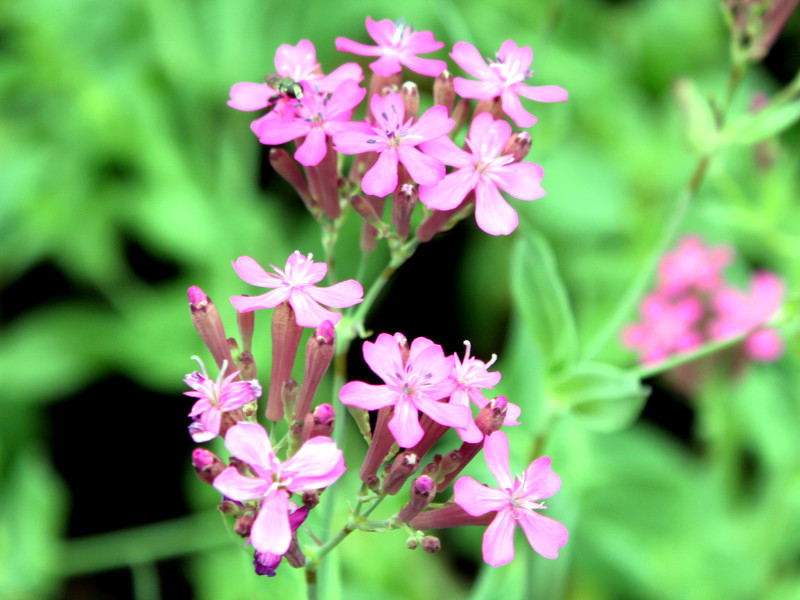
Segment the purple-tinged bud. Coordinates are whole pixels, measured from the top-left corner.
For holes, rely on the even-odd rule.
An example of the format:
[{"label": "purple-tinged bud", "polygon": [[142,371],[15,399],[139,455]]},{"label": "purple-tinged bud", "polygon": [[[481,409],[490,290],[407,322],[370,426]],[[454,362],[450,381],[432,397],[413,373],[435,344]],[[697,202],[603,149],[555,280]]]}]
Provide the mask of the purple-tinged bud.
[{"label": "purple-tinged bud", "polygon": [[421,545],[424,551],[433,554],[439,552],[441,549],[441,543],[438,537],[429,535],[425,535],[421,541]]},{"label": "purple-tinged bud", "polygon": [[420,474],[425,476],[429,476],[435,481],[437,480],[439,472],[442,456],[438,454],[433,457],[432,462],[428,463],[422,470]]},{"label": "purple-tinged bud", "polygon": [[252,340],[254,332],[254,321],[255,313],[254,311],[246,312],[237,312],[237,324],[242,344],[242,352],[247,353],[252,355]]},{"label": "purple-tinged bud", "polygon": [[244,351],[239,355],[238,362],[238,366],[242,380],[249,381],[257,378],[257,369],[253,355],[249,351]]},{"label": "purple-tinged bud", "polygon": [[398,519],[404,523],[408,523],[425,508],[430,504],[436,493],[436,484],[433,479],[427,476],[420,476],[413,481],[410,491],[410,500],[401,510],[398,514]]},{"label": "purple-tinged bud", "polygon": [[415,231],[415,237],[421,242],[429,242],[437,233],[441,233],[449,230],[458,222],[471,214],[471,211],[474,206],[474,192],[470,191],[460,205],[452,209],[441,211],[434,211],[419,225]]},{"label": "purple-tinged bud", "polygon": [[406,543],[406,547],[411,550],[415,550],[418,546],[418,542],[415,534],[407,538]]},{"label": "purple-tinged bud", "polygon": [[273,359],[269,393],[266,410],[266,418],[273,421],[281,421],[284,416],[284,409],[282,399],[282,392],[283,384],[291,375],[292,369],[296,356],[303,328],[297,324],[295,315],[293,310],[288,302],[284,302],[274,309],[272,323],[272,355]]},{"label": "purple-tinged bud", "polygon": [[435,80],[433,86],[433,97],[435,105],[442,105],[447,109],[448,115],[452,114],[455,97],[454,80],[453,76],[448,70],[444,70]]},{"label": "purple-tinged bud", "polygon": [[383,462],[395,442],[394,438],[388,427],[388,423],[391,419],[394,413],[394,406],[388,406],[383,408],[379,409],[377,419],[370,444],[359,474],[362,481],[367,482],[369,477],[376,474],[379,467]]},{"label": "purple-tinged bud", "polygon": [[443,457],[440,463],[440,473],[443,475],[447,475],[462,465],[462,456],[460,450],[452,450]]},{"label": "purple-tinged bud", "polygon": [[284,556],[289,564],[294,568],[304,567],[306,562],[306,558],[298,544],[296,531],[292,535],[291,543]]},{"label": "purple-tinged bud", "polygon": [[404,82],[400,90],[400,94],[404,102],[405,108],[405,120],[413,118],[415,122],[419,116],[420,98],[419,91],[417,85],[412,82]]},{"label": "purple-tinged bud", "polygon": [[311,490],[309,491],[304,491],[302,494],[302,501],[303,507],[307,508],[306,514],[307,516],[307,512],[315,507],[319,504],[319,492],[315,490]]},{"label": "purple-tinged bud", "polygon": [[521,162],[528,154],[532,145],[530,133],[523,131],[519,131],[512,135],[509,139],[501,153],[503,155],[512,155],[515,162]]},{"label": "purple-tinged bud", "polygon": [[244,476],[251,476],[255,473],[252,473],[249,465],[243,461],[235,457],[231,456],[229,459],[229,465],[235,467],[239,473]]},{"label": "purple-tinged bud", "polygon": [[456,103],[451,115],[451,116],[455,121],[455,127],[450,131],[449,136],[453,139],[468,121],[471,108],[470,100],[466,99],[461,99]]},{"label": "purple-tinged bud", "polygon": [[263,553],[256,551],[255,554],[253,563],[256,575],[266,575],[273,578],[276,574],[276,570],[284,556],[267,552]]},{"label": "purple-tinged bud", "polygon": [[486,436],[499,430],[506,418],[508,403],[505,396],[499,396],[485,405],[480,411],[475,421],[479,430]]},{"label": "purple-tinged bud", "polygon": [[410,183],[406,183],[401,185],[393,196],[391,219],[396,228],[397,233],[403,240],[407,239],[410,229],[411,218],[419,197],[418,191],[416,186]]},{"label": "purple-tinged bud", "polygon": [[305,355],[305,370],[302,387],[294,413],[294,420],[303,420],[309,410],[319,385],[335,354],[335,343],[336,339],[334,326],[330,321],[324,320],[309,339],[307,343]]},{"label": "purple-tinged bud", "polygon": [[376,210],[370,202],[363,196],[359,194],[355,194],[351,196],[351,205],[356,213],[360,216],[371,226],[378,231],[386,228],[386,226],[381,220]]},{"label": "purple-tinged bud", "polygon": [[319,212],[319,207],[313,199],[310,192],[308,184],[302,174],[298,165],[295,161],[284,149],[277,147],[272,147],[269,152],[269,161],[274,170],[286,181],[294,188],[311,214],[316,216]]},{"label": "purple-tinged bud", "polygon": [[399,72],[388,77],[384,77],[376,73],[372,72],[370,80],[368,92],[366,97],[369,101],[376,94],[382,97],[391,92],[398,90],[402,83],[402,74]]},{"label": "purple-tinged bud", "polygon": [[237,518],[234,525],[234,532],[241,537],[249,537],[252,525],[255,519],[254,513],[248,511]]},{"label": "purple-tinged bud", "polygon": [[299,396],[299,385],[295,379],[291,377],[285,379],[281,388],[281,399],[283,406],[284,414],[288,415],[293,413]]},{"label": "purple-tinged bud", "polygon": [[304,429],[303,439],[306,441],[314,437],[321,436],[330,437],[334,428],[335,418],[335,412],[333,408],[330,404],[320,404],[313,412],[306,415]]},{"label": "purple-tinged bud", "polygon": [[212,355],[219,369],[227,360],[226,376],[236,371],[220,315],[218,310],[209,297],[197,286],[191,286],[187,291],[193,324],[202,340]]},{"label": "purple-tinged bud", "polygon": [[235,514],[239,514],[241,511],[241,504],[231,500],[222,500],[218,506],[218,510],[224,514],[232,515]]},{"label": "purple-tinged bud", "polygon": [[287,458],[292,457],[297,452],[304,442],[304,438],[303,435],[305,426],[303,421],[296,421],[290,424],[288,434]]},{"label": "purple-tinged bud", "polygon": [[399,492],[405,482],[418,469],[420,460],[418,456],[412,452],[407,450],[398,454],[395,458],[391,466],[388,467],[382,486],[382,493],[389,495],[393,495]]},{"label": "purple-tinged bud", "polygon": [[381,483],[379,477],[374,474],[368,476],[365,481],[367,488],[376,493],[379,492]]},{"label": "purple-tinged bud", "polygon": [[[360,248],[363,253],[370,253],[376,249],[378,237],[385,237],[388,233],[388,225],[380,221],[380,226],[376,227],[365,220],[362,224],[362,229],[360,239]],[[366,202],[372,207],[379,220],[384,212],[386,199],[367,195],[365,198]],[[357,156],[356,159],[367,155],[363,154]]]},{"label": "purple-tinged bud", "polygon": [[417,530],[440,529],[458,526],[477,525],[481,525],[485,526],[490,524],[496,515],[496,511],[492,511],[479,517],[474,517],[465,512],[463,508],[455,504],[449,504],[444,507],[432,510],[423,511],[410,522],[411,527]]},{"label": "purple-tinged bud", "polygon": [[333,148],[332,138],[326,136],[327,153],[317,165],[306,167],[311,195],[319,201],[323,211],[330,219],[335,220],[341,215],[341,209],[339,201],[339,179],[337,167],[337,160],[338,154]]},{"label": "purple-tinged bud", "polygon": [[212,452],[204,448],[196,448],[192,454],[192,463],[199,478],[206,483],[212,484],[214,480],[226,467],[223,461]]},{"label": "purple-tinged bud", "polygon": [[481,100],[477,103],[473,115],[473,119],[479,115],[485,113],[490,113],[495,120],[499,120],[504,119],[504,112],[502,106],[501,99],[498,95],[490,100]]}]

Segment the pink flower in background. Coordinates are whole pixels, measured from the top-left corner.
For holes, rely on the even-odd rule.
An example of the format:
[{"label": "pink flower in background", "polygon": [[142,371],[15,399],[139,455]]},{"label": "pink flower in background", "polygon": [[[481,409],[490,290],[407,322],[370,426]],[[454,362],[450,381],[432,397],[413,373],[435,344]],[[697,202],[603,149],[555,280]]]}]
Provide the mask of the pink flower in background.
[{"label": "pink flower in background", "polygon": [[222,414],[236,410],[260,397],[262,392],[261,386],[257,380],[243,381],[233,381],[240,375],[237,371],[224,378],[227,362],[223,362],[217,381],[210,379],[202,362],[198,357],[193,357],[200,365],[203,373],[196,371],[185,376],[184,381],[192,390],[183,394],[197,399],[189,415],[195,421],[189,428],[190,434],[195,442],[201,443],[219,436]]},{"label": "pink flower in background", "polygon": [[313,285],[325,278],[327,271],[327,264],[313,262],[311,253],[306,257],[296,251],[288,259],[284,271],[272,265],[277,274],[267,273],[252,257],[242,256],[232,263],[237,274],[246,282],[255,286],[276,289],[258,296],[232,296],[231,302],[238,312],[249,312],[264,308],[274,308],[288,300],[295,313],[298,326],[318,328],[326,319],[335,325],[341,318],[341,314],[330,311],[322,307],[319,303],[336,308],[344,308],[360,303],[363,299],[363,288],[357,281],[350,279],[325,288]]},{"label": "pink flower in background", "polygon": [[359,154],[367,152],[379,152],[379,157],[374,166],[365,173],[362,182],[362,190],[367,194],[383,198],[393,192],[398,185],[398,163],[402,163],[413,180],[419,184],[433,185],[445,176],[445,167],[439,160],[425,154],[415,147],[420,144],[446,135],[455,126],[455,121],[447,116],[447,109],[443,106],[434,106],[421,115],[415,123],[410,119],[404,123],[405,109],[402,97],[396,93],[390,93],[383,97],[374,94],[370,102],[370,108],[375,120],[374,126],[363,124],[357,129],[345,130],[334,135],[335,150],[344,154]]},{"label": "pink flower in background", "polygon": [[543,86],[530,86],[522,82],[532,76],[533,72],[530,68],[533,58],[532,49],[528,46],[520,48],[510,39],[503,43],[494,60],[489,60],[488,64],[473,45],[462,41],[456,43],[450,56],[465,71],[480,81],[472,81],[457,76],[454,80],[456,93],[462,97],[483,100],[489,100],[500,96],[503,110],[519,127],[530,127],[536,123],[537,118],[525,110],[520,101],[519,96],[542,102],[559,102],[568,100],[568,92],[560,87],[551,85]]},{"label": "pink flower in background", "polygon": [[[470,407],[470,400],[480,409],[487,405],[491,401],[484,396],[481,390],[493,388],[501,379],[501,373],[496,371],[490,373],[489,368],[497,359],[494,354],[488,364],[469,355],[472,348],[470,342],[465,341],[466,350],[463,362],[457,354],[452,355],[453,367],[450,377],[454,382],[455,388],[450,397],[450,404]],[[521,424],[517,421],[521,411],[520,407],[508,402],[506,415],[503,425],[512,426]]]},{"label": "pink flower in background", "polygon": [[514,555],[513,536],[516,525],[520,525],[533,549],[543,557],[553,559],[558,557],[559,549],[567,543],[568,531],[564,525],[536,512],[547,507],[540,501],[552,496],[560,489],[561,479],[552,471],[550,457],[537,458],[526,470],[521,478],[515,477],[512,481],[509,465],[509,450],[508,439],[505,433],[498,431],[485,438],[484,450],[487,466],[498,483],[499,489],[486,487],[467,475],[457,480],[454,487],[455,503],[474,518],[495,511],[496,515],[485,531],[482,548],[484,561],[495,568],[512,562]]},{"label": "pink flower in background", "polygon": [[656,293],[645,298],[640,308],[643,320],[626,328],[623,333],[623,343],[629,348],[639,351],[642,363],[651,364],[662,360],[673,354],[690,350],[702,344],[702,338],[696,328],[703,314],[702,302],[695,298],[688,298],[674,302]]},{"label": "pink flower in background", "polygon": [[710,291],[722,284],[721,273],[724,268],[731,260],[733,256],[731,249],[723,246],[717,247],[706,246],[698,236],[688,235],[682,239],[679,245],[673,252],[665,254],[658,267],[659,279],[658,289],[663,293],[673,295],[680,294],[692,289]]},{"label": "pink flower in background", "polygon": [[248,464],[255,471],[256,477],[246,477],[240,474],[236,467],[229,467],[214,479],[213,486],[229,499],[241,502],[261,499],[260,508],[251,528],[250,541],[258,552],[284,555],[291,542],[290,507],[289,494],[326,488],[338,480],[345,470],[343,455],[331,438],[320,436],[310,439],[288,460],[281,462],[274,453],[268,435],[261,425],[254,423],[239,423],[230,429],[225,438],[226,446],[233,456]]},{"label": "pink flower in background", "polygon": [[785,291],[784,283],[777,275],[767,272],[758,272],[752,276],[749,294],[733,289],[724,289],[715,296],[713,302],[715,314],[709,328],[712,340],[723,340],[749,332],[753,332],[744,342],[745,351],[751,358],[764,362],[774,361],[783,354],[783,342],[774,330],[763,327],[775,314],[782,304]]},{"label": "pink flower in background", "polygon": [[294,154],[295,160],[306,166],[317,165],[325,156],[327,152],[326,136],[331,136],[344,128],[349,121],[352,111],[363,99],[367,91],[361,88],[355,80],[345,80],[339,84],[332,94],[315,93],[309,84],[303,84],[304,93],[300,101],[295,102],[293,118],[273,119],[268,122],[263,122],[257,133],[262,144],[270,145],[282,144],[305,135],[305,139]]},{"label": "pink flower in background", "polygon": [[501,155],[512,133],[511,126],[503,120],[495,121],[489,113],[482,113],[473,120],[466,142],[470,152],[462,151],[446,136],[422,145],[423,151],[458,169],[432,185],[420,185],[420,200],[428,207],[437,210],[449,210],[457,207],[471,190],[475,191],[475,215],[478,226],[484,231],[493,235],[505,235],[514,231],[518,224],[518,215],[502,196],[500,190],[505,191],[515,198],[523,200],[534,200],[546,195],[541,186],[544,171],[538,164],[527,162],[515,162],[512,155]]},{"label": "pink flower in background", "polygon": [[408,359],[404,364],[398,339],[384,332],[373,342],[365,341],[363,347],[364,359],[373,371],[384,381],[385,385],[373,385],[358,381],[349,382],[342,387],[339,396],[342,403],[370,410],[375,410],[394,405],[394,415],[387,426],[401,448],[411,448],[421,440],[424,433],[419,421],[418,411],[422,411],[434,421],[446,426],[467,429],[473,424],[471,413],[468,408],[438,401],[450,396],[453,390],[453,383],[450,379],[452,364],[439,345],[426,338],[416,338],[410,345]]},{"label": "pink flower in background", "polygon": [[377,46],[368,46],[340,36],[335,41],[337,50],[367,56],[379,56],[380,58],[369,65],[376,74],[386,77],[401,71],[403,65],[420,74],[435,77],[439,75],[447,66],[445,61],[419,58],[417,54],[433,52],[442,48],[445,44],[435,40],[432,31],[414,31],[413,27],[402,20],[395,23],[388,19],[376,22],[367,16],[366,27],[371,38],[376,42]]}]

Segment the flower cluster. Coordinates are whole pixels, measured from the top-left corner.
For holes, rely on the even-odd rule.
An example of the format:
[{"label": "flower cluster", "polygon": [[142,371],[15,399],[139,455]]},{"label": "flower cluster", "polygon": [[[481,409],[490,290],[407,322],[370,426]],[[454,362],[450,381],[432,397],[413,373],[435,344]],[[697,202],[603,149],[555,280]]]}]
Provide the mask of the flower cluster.
[{"label": "flower cluster", "polygon": [[[369,65],[373,73],[368,90],[360,87],[364,74],[356,63],[346,63],[326,76],[317,62],[313,43],[302,39],[296,46],[280,45],[275,58],[275,74],[266,76],[266,83],[240,82],[231,87],[229,106],[244,111],[269,110],[250,125],[263,144],[274,145],[296,140],[294,158],[305,170],[305,178],[288,156],[280,152],[272,153],[273,167],[293,185],[316,217],[322,213],[335,220],[340,215],[339,188],[344,178],[338,177],[335,154],[357,155],[349,179],[356,188],[343,195],[363,193],[380,221],[386,196],[393,195],[393,222],[401,235],[406,232],[410,211],[402,211],[403,190],[432,210],[427,226],[421,225],[416,236],[423,242],[445,228],[448,220],[474,206],[478,227],[493,235],[509,234],[519,225],[516,212],[501,195],[501,190],[520,200],[534,200],[543,196],[541,166],[522,161],[530,147],[530,137],[524,132],[513,133],[506,115],[519,127],[531,127],[537,119],[523,107],[520,97],[543,102],[567,101],[567,91],[557,86],[531,86],[524,82],[532,77],[532,50],[507,39],[488,63],[474,46],[466,42],[456,42],[449,57],[475,80],[450,75],[445,61],[417,56],[443,48],[430,31],[415,31],[408,23],[366,19],[367,31],[377,45],[372,46],[341,37],[336,39],[337,50],[378,58]],[[403,67],[433,79],[434,105],[420,114],[419,92],[414,83],[402,83]],[[469,118],[470,100],[477,100],[463,150],[452,141]],[[364,121],[351,121],[352,114],[366,96],[369,109]]]},{"label": "flower cluster", "polygon": [[640,354],[641,361],[646,364],[657,363],[674,354],[693,350],[709,341],[721,341],[746,334],[743,348],[746,356],[757,361],[767,362],[777,360],[783,352],[783,343],[777,332],[765,326],[779,309],[783,301],[784,285],[777,275],[764,271],[756,272],[751,278],[749,291],[742,291],[731,286],[723,277],[723,269],[733,259],[733,252],[727,247],[709,247],[697,236],[686,236],[675,250],[662,258],[658,271],[658,281],[656,289],[644,299],[640,308],[643,320],[626,328],[623,333],[623,343]]}]

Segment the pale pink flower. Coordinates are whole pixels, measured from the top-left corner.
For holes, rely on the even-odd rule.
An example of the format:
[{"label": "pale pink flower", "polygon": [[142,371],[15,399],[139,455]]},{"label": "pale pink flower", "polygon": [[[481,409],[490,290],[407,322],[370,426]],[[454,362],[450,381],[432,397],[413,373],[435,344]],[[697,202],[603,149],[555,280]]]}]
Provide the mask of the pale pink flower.
[{"label": "pale pink flower", "polygon": [[[266,575],[270,577],[276,576],[276,571],[282,560],[283,555],[269,552],[262,552],[256,551],[253,562],[255,571],[257,575]],[[296,531],[308,516],[309,509],[305,506],[300,507],[290,500],[288,518],[291,532]]]},{"label": "pale pink flower", "polygon": [[506,434],[498,430],[485,439],[484,452],[487,465],[498,484],[499,488],[491,488],[481,484],[467,475],[457,480],[454,487],[455,503],[471,516],[476,517],[492,512],[497,512],[484,534],[482,548],[484,561],[495,568],[512,562],[514,555],[513,537],[516,524],[520,525],[533,549],[543,557],[553,559],[558,557],[559,549],[567,543],[568,531],[564,525],[536,512],[547,507],[540,501],[552,496],[560,489],[561,479],[552,471],[550,457],[539,457],[525,471],[521,479],[516,476],[512,481],[509,465],[509,446]]},{"label": "pale pink flower", "polygon": [[555,102],[566,101],[568,97],[567,91],[560,87],[551,85],[543,86],[530,86],[522,82],[532,76],[533,72],[530,68],[533,58],[532,49],[528,46],[519,48],[515,42],[508,40],[503,43],[494,60],[489,60],[489,65],[473,45],[462,41],[456,43],[450,55],[459,66],[480,81],[472,81],[457,76],[454,80],[456,93],[462,97],[483,100],[489,100],[500,96],[503,110],[519,127],[530,127],[537,121],[536,117],[525,110],[520,101],[519,96],[542,102]]},{"label": "pale pink flower", "polygon": [[626,328],[623,333],[623,343],[629,348],[639,351],[642,364],[654,364],[676,353],[688,351],[697,347],[702,343],[702,338],[696,328],[703,313],[702,305],[697,298],[688,298],[678,301],[672,301],[657,293],[645,298],[640,308],[643,320]]},{"label": "pale pink flower", "polygon": [[706,291],[713,290],[721,284],[721,273],[723,269],[732,259],[732,251],[726,247],[707,247],[698,236],[688,235],[682,239],[677,248],[672,252],[664,255],[658,267],[659,280],[658,289],[666,294],[674,295],[681,294],[691,289]]},{"label": "pale pink flower", "polygon": [[359,43],[343,37],[338,37],[335,41],[337,50],[367,56],[379,56],[380,58],[369,65],[376,74],[386,77],[401,71],[403,65],[415,72],[436,78],[446,67],[446,62],[439,60],[418,58],[417,54],[433,52],[442,48],[445,43],[436,41],[431,31],[414,31],[413,27],[402,20],[395,23],[387,19],[376,22],[367,16],[366,23],[367,31],[378,46],[371,46]]},{"label": "pale pink flower", "polygon": [[723,289],[713,299],[715,315],[709,327],[711,338],[715,340],[722,340],[751,332],[745,341],[744,350],[753,359],[765,362],[774,361],[783,354],[783,343],[776,331],[763,327],[780,309],[786,289],[781,278],[771,272],[759,272],[752,275],[749,293],[733,289]]},{"label": "pale pink flower", "polygon": [[404,363],[398,340],[393,336],[383,333],[373,342],[365,341],[363,347],[364,359],[373,371],[383,380],[385,385],[373,385],[353,380],[342,387],[339,396],[342,403],[370,410],[375,410],[394,405],[394,413],[388,426],[394,438],[401,448],[412,448],[423,438],[424,432],[420,424],[418,410],[422,412],[439,424],[451,427],[467,429],[472,422],[471,412],[467,408],[438,401],[449,397],[453,390],[453,383],[449,377],[453,365],[439,345],[426,338],[416,338],[410,345],[408,359]]},{"label": "pale pink flower", "polygon": [[398,185],[398,163],[402,163],[413,180],[419,184],[431,185],[441,180],[445,174],[445,167],[439,160],[425,154],[415,146],[446,135],[455,125],[455,121],[447,116],[447,109],[443,106],[434,106],[421,115],[415,123],[412,119],[404,122],[405,109],[402,97],[396,93],[390,93],[383,97],[374,94],[369,104],[376,123],[372,127],[362,123],[357,127],[334,134],[335,149],[344,154],[359,154],[369,152],[378,152],[379,156],[374,166],[365,173],[361,183],[364,193],[378,197],[384,197],[393,192]]},{"label": "pale pink flower", "polygon": [[295,160],[306,166],[318,165],[327,153],[326,136],[331,136],[345,127],[349,120],[353,109],[359,104],[366,94],[366,90],[361,88],[355,80],[344,80],[329,96],[326,92],[316,93],[309,84],[303,84],[304,93],[301,99],[294,103],[294,116],[262,122],[257,133],[261,143],[268,145],[278,145],[300,137],[306,137],[294,154]]},{"label": "pale pink flower", "polygon": [[363,288],[357,281],[350,279],[325,288],[313,285],[325,278],[327,271],[327,264],[313,262],[311,253],[306,257],[296,251],[288,258],[284,271],[270,264],[277,274],[267,273],[252,257],[242,256],[232,263],[237,274],[246,282],[255,286],[276,289],[258,296],[232,296],[231,302],[238,312],[249,312],[264,308],[274,308],[288,300],[295,313],[297,324],[303,327],[319,327],[326,319],[335,325],[341,318],[341,314],[330,311],[322,307],[319,303],[336,308],[344,308],[360,303],[363,299]]},{"label": "pale pink flower", "polygon": [[289,494],[326,488],[338,480],[345,470],[343,455],[331,438],[320,436],[310,439],[288,460],[281,462],[274,453],[268,435],[261,425],[254,423],[239,423],[230,429],[225,437],[226,446],[233,456],[248,464],[255,473],[256,477],[246,477],[240,474],[236,467],[229,467],[214,479],[214,487],[227,498],[241,502],[260,500],[260,509],[251,527],[250,540],[257,552],[282,555],[287,551],[291,542],[291,528],[289,516]]},{"label": "pale pink flower", "polygon": [[529,162],[514,162],[513,154],[502,155],[503,150],[512,134],[511,126],[504,120],[495,121],[489,113],[482,113],[473,120],[466,142],[470,152],[462,151],[446,136],[422,145],[423,150],[446,164],[458,168],[434,185],[421,185],[420,190],[420,200],[428,207],[437,210],[449,210],[457,207],[471,190],[475,190],[475,215],[478,226],[484,231],[493,235],[505,235],[514,231],[518,224],[518,215],[501,195],[500,189],[521,200],[534,200],[546,195],[541,186],[544,171],[540,165]]},{"label": "pale pink flower", "polygon": [[184,381],[192,390],[183,394],[197,399],[188,416],[194,419],[194,423],[188,427],[194,441],[198,443],[209,441],[219,435],[222,415],[238,409],[260,397],[262,392],[261,386],[257,380],[243,381],[233,381],[240,375],[238,370],[224,378],[227,362],[223,362],[217,381],[209,378],[204,365],[199,357],[193,357],[200,365],[203,372],[195,371],[185,376]]}]

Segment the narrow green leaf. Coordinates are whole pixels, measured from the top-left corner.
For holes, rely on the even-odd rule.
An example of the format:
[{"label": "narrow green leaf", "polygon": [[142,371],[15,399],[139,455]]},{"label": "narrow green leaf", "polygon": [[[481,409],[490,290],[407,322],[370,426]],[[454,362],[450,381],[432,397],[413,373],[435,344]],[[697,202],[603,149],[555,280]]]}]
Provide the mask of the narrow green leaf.
[{"label": "narrow green leaf", "polygon": [[800,119],[800,99],[796,101],[767,107],[758,113],[744,115],[732,121],[723,130],[721,138],[725,143],[745,145],[754,144],[777,135],[793,125]]},{"label": "narrow green leaf", "polygon": [[715,117],[708,99],[704,97],[693,81],[683,78],[676,82],[674,88],[675,94],[685,122],[685,135],[688,145],[699,154],[704,154],[714,147],[717,141],[718,135]]}]

